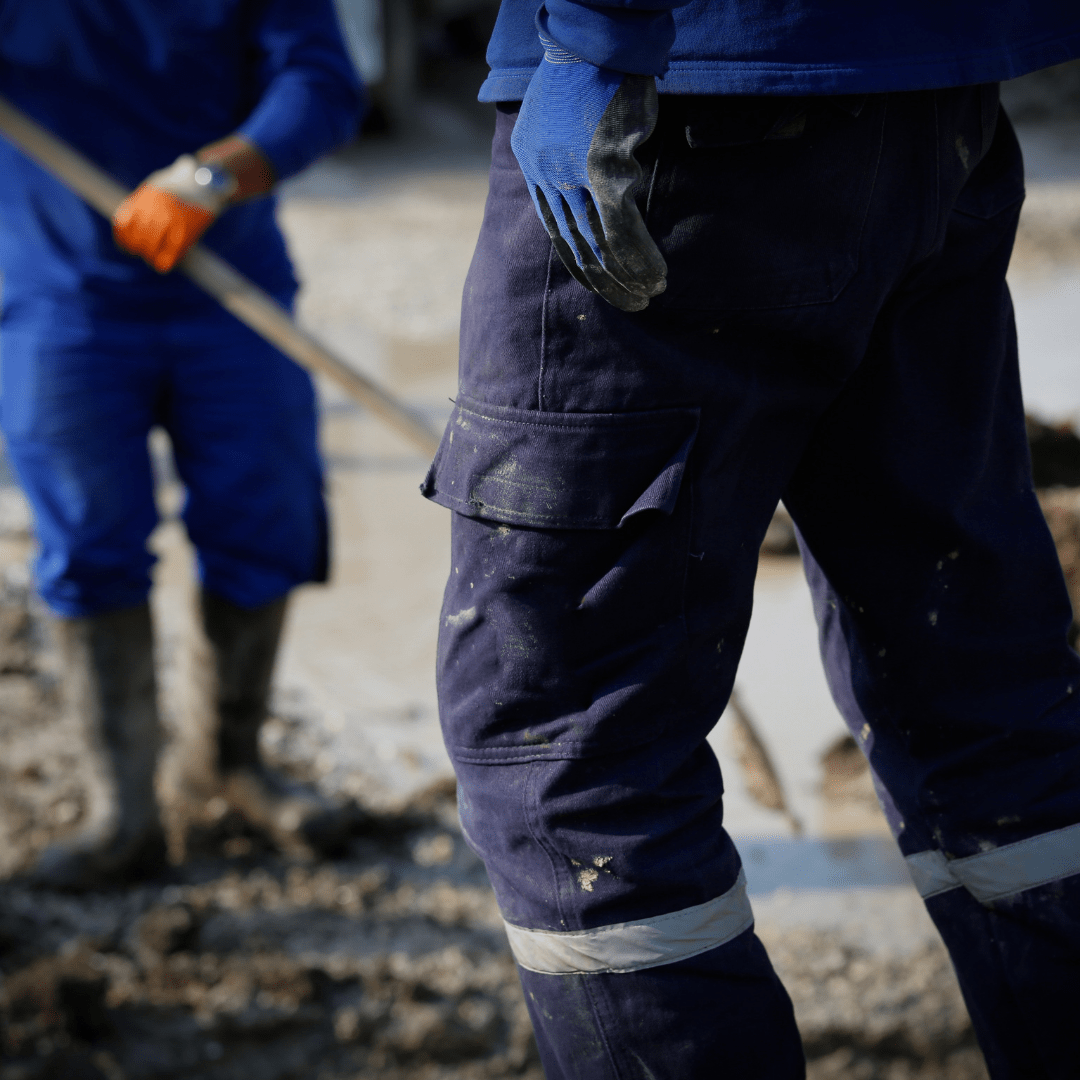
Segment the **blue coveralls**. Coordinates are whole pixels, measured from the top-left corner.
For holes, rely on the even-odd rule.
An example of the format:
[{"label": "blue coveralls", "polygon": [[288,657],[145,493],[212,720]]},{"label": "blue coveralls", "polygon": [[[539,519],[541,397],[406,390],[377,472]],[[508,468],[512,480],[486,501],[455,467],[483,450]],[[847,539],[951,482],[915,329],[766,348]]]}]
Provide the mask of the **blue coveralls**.
[{"label": "blue coveralls", "polygon": [[[1071,4],[961,5],[733,2],[683,6],[655,134],[643,145],[639,208],[669,267],[667,290],[640,313],[622,313],[576,283],[554,253],[509,146],[517,104],[499,104],[488,208],[465,290],[458,403],[423,491],[455,512],[438,662],[441,713],[467,839],[486,862],[516,955],[548,1080],[791,1080],[805,1071],[790,1003],[754,933],[738,854],[723,826],[721,775],[705,738],[726,705],[749,621],[758,549],[779,497],[797,521],[832,693],[872,766],[895,835],[952,957],[994,1080],[1075,1079],[1080,1064],[1080,659],[1065,643],[1071,614],[1058,562],[1031,485],[1012,312],[1005,276],[1023,192],[1022,158],[992,80],[1080,52],[1080,10]],[[494,70],[483,96],[519,99],[540,47],[519,55],[537,4],[505,3],[489,54]],[[920,68],[900,16],[956,33],[970,22],[971,48],[943,32]],[[585,57],[635,45],[585,32],[609,10],[596,3],[582,13],[583,40],[558,42]],[[834,25],[847,12],[852,40],[800,39],[805,26]]]},{"label": "blue coveralls", "polygon": [[[0,271],[3,275],[0,416],[11,462],[33,508],[39,545],[36,582],[45,601],[61,616],[80,617],[143,603],[150,585],[147,539],[157,521],[146,436],[154,424],[167,428],[187,497],[183,518],[196,549],[204,588],[238,605],[254,608],[326,573],[327,534],[312,382],[308,375],[240,323],[179,274],[161,276],[114,244],[109,223],[0,138]],[[128,186],[208,143],[237,130],[263,151],[280,179],[296,172],[355,132],[362,90],[343,48],[330,0],[98,0],[0,0],[0,93]],[[229,209],[207,233],[204,242],[288,307],[297,287],[269,197]]]}]

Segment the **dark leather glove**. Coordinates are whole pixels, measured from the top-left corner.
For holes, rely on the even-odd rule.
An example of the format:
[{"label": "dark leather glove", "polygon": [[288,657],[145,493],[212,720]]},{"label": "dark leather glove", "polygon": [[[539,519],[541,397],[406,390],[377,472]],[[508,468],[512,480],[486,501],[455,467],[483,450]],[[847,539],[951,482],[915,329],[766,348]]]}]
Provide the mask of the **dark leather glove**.
[{"label": "dark leather glove", "polygon": [[539,214],[563,263],[579,282],[622,310],[640,311],[666,287],[666,263],[647,230],[631,194],[643,173],[633,151],[654,132],[659,102],[654,76],[630,75],[595,66],[571,54],[541,34],[545,55],[524,97],[511,142]]}]

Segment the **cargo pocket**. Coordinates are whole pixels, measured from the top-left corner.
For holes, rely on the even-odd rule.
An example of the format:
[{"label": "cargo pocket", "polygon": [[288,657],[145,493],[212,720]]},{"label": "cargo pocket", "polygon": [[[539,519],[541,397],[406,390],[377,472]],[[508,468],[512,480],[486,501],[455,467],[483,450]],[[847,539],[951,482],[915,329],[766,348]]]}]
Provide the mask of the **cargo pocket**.
[{"label": "cargo pocket", "polygon": [[516,761],[607,752],[655,737],[670,716],[685,657],[683,598],[691,513],[684,478],[698,423],[697,409],[679,408],[617,414],[536,412],[489,405],[459,398],[422,491],[427,498],[455,511],[451,571],[443,609],[439,651],[440,705],[448,749],[458,761]]},{"label": "cargo pocket", "polygon": [[635,515],[650,509],[672,513],[697,427],[697,409],[672,409],[616,414],[535,412],[477,403],[463,397],[458,400],[435,459],[421,490],[428,499],[465,515],[509,524],[559,529],[610,529],[619,527]]}]

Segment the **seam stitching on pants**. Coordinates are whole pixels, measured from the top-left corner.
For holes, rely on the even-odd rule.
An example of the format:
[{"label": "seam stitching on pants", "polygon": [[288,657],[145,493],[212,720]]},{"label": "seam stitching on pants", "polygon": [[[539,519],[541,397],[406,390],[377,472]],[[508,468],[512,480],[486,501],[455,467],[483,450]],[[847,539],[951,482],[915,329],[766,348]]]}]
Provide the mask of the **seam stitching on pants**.
[{"label": "seam stitching on pants", "polygon": [[544,385],[545,365],[547,341],[547,310],[551,287],[552,264],[554,256],[554,245],[550,243],[548,254],[544,292],[541,305],[540,321],[539,364],[537,389],[539,410],[544,411],[545,407]]},{"label": "seam stitching on pants", "polygon": [[601,1011],[600,1003],[594,990],[601,988],[602,984],[594,980],[585,979],[582,983],[582,988],[589,1000],[597,1030],[601,1038],[615,1079],[620,1080],[624,1075],[617,1062],[613,1048],[607,1034],[607,1025],[601,1017]]},{"label": "seam stitching on pants", "polygon": [[545,854],[551,867],[554,890],[556,911],[561,925],[566,926],[565,914],[561,900],[561,882],[558,864],[548,845],[541,837],[534,826],[533,817],[534,807],[538,801],[534,791],[540,762],[535,761],[528,763],[527,778],[523,786],[522,805],[524,819],[532,839]]},{"label": "seam stitching on pants", "polygon": [[[862,265],[863,247],[867,223],[870,218],[873,201],[881,168],[888,119],[889,97],[887,94],[883,100],[877,152],[874,160],[870,185],[855,247],[856,275]],[[850,282],[850,278],[837,295],[837,299],[846,289]]]},{"label": "seam stitching on pants", "polygon": [[938,97],[936,93],[932,95],[934,118],[934,132],[935,136],[933,162],[934,173],[933,196],[933,203],[929,217],[929,225],[931,233],[923,258],[929,258],[938,246],[939,238],[943,224],[941,220],[941,118]]}]

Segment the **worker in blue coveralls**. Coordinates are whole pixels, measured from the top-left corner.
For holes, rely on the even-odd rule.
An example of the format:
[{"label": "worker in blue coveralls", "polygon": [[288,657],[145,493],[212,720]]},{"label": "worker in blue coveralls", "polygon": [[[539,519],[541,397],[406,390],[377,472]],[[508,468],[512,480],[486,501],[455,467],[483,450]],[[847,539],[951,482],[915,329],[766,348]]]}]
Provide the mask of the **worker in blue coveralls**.
[{"label": "worker in blue coveralls", "polygon": [[481,99],[498,103],[489,201],[464,297],[459,398],[423,491],[455,513],[438,662],[442,726],[458,777],[462,828],[486,864],[507,926],[549,1080],[790,1080],[805,1073],[790,1002],[755,934],[738,853],[723,826],[721,773],[705,738],[726,706],[749,622],[758,548],[780,497],[798,525],[832,693],[872,766],[891,826],[954,962],[992,1077],[1063,1080],[1080,1076],[1080,658],[1066,644],[1070,610],[1056,554],[1032,489],[1006,271],[1023,193],[1022,159],[995,82],[1080,55],[1080,7],[1073,0],[865,3],[860,0],[546,0],[504,0],[494,32]]},{"label": "worker in blue coveralls", "polygon": [[330,0],[199,0],[170,4],[147,0],[0,0],[0,93],[135,191],[110,224],[0,138],[0,270],[3,274],[2,425],[10,460],[33,509],[38,543],[36,587],[57,619],[66,701],[101,751],[106,796],[75,841],[45,851],[33,876],[42,884],[78,888],[154,871],[165,852],[153,781],[160,740],[148,595],[152,558],[145,544],[157,521],[147,435],[155,424],[166,428],[187,496],[182,518],[199,557],[202,617],[213,654],[218,758],[226,799],[254,824],[280,837],[312,830],[329,808],[290,789],[259,761],[258,738],[289,590],[326,577],[327,529],[311,378],[171,269],[203,231],[205,242],[288,308],[298,287],[267,194],[274,182],[296,172],[355,133],[362,91],[346,56]]}]

